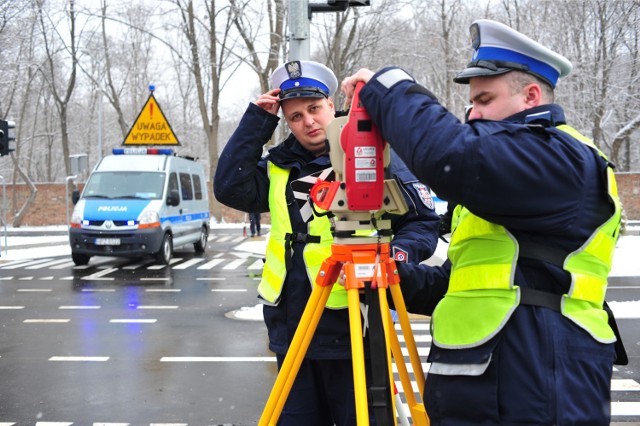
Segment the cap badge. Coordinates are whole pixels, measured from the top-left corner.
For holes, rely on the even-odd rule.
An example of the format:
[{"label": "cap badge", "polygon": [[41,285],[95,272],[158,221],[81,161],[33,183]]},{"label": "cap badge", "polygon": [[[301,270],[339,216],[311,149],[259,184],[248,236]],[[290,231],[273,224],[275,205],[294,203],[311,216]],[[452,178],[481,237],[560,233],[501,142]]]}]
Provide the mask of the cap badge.
[{"label": "cap badge", "polygon": [[476,50],[480,47],[481,43],[481,40],[479,26],[477,23],[475,23],[471,25],[470,30],[470,34],[472,47],[475,51]]},{"label": "cap badge", "polygon": [[293,62],[288,62],[285,66],[287,72],[289,77],[289,79],[296,79],[300,78],[302,74],[301,71],[301,65],[300,61],[291,61]]}]

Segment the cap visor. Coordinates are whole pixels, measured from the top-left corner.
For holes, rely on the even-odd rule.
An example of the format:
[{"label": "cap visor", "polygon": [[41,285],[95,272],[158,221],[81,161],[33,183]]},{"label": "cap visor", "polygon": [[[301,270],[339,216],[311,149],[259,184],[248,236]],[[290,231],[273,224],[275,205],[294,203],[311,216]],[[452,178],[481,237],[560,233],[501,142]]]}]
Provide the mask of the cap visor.
[{"label": "cap visor", "polygon": [[281,93],[280,100],[283,100],[295,98],[325,98],[328,96],[320,91],[298,90],[288,90]]},{"label": "cap visor", "polygon": [[510,68],[498,68],[494,70],[486,68],[480,67],[471,67],[462,71],[455,76],[453,80],[456,83],[464,84],[468,84],[470,79],[474,77],[479,77],[494,76],[506,73],[513,70]]}]

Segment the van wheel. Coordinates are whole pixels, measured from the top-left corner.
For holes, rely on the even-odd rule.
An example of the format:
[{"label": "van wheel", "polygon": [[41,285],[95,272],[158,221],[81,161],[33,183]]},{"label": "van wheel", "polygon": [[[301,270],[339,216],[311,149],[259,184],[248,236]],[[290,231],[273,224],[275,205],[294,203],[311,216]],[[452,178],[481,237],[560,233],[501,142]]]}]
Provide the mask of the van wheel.
[{"label": "van wheel", "polygon": [[87,265],[89,261],[91,256],[86,254],[74,253],[72,252],[71,256],[74,263],[74,264],[78,266]]},{"label": "van wheel", "polygon": [[194,248],[197,253],[203,253],[205,252],[208,239],[208,229],[204,225],[201,230],[200,236],[199,240],[195,243],[194,244]]},{"label": "van wheel", "polygon": [[156,260],[158,264],[168,265],[172,257],[173,246],[172,243],[172,238],[170,234],[166,233],[163,238],[160,249],[156,254]]}]

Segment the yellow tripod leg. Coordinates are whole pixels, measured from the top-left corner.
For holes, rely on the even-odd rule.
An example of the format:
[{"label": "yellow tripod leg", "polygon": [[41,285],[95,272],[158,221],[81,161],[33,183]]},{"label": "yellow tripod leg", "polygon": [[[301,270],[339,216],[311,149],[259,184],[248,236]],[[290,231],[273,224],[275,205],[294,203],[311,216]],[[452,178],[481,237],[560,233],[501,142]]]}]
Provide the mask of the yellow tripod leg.
[{"label": "yellow tripod leg", "polygon": [[424,393],[425,378],[423,369],[417,351],[417,347],[411,328],[410,322],[400,287],[397,285],[390,286],[393,299],[401,326],[402,332],[405,337],[405,341],[410,357],[411,362],[420,394],[423,395]]},{"label": "yellow tripod leg", "polygon": [[[419,396],[422,397],[424,390],[425,377],[419,357],[414,337],[412,332],[408,315],[399,285],[391,285],[390,288],[392,296],[410,358],[418,388]],[[413,422],[415,426],[428,426],[430,422],[423,403],[417,403],[404,361],[404,357],[402,353],[397,335],[394,330],[393,336],[394,338],[391,342],[392,351],[394,355],[398,369],[406,399],[411,412]],[[391,322],[391,314],[389,313],[388,317]]]},{"label": "yellow tripod leg", "polygon": [[[359,292],[358,288],[349,288],[347,285],[348,302],[352,355],[352,361],[354,380],[356,415],[357,415],[357,426],[369,426],[369,421],[366,379],[364,361],[364,352],[362,334],[362,327]],[[345,276],[349,277],[348,272]]]},{"label": "yellow tripod leg", "polygon": [[291,390],[292,386],[316,329],[333,286],[320,286],[316,285],[313,289],[295,333],[293,339],[266,404],[258,425],[263,426],[275,426]]},{"label": "yellow tripod leg", "polygon": [[[386,292],[386,287],[378,287],[378,294],[380,311],[385,338],[385,342],[387,361],[387,369],[389,377],[390,390],[390,398],[394,412],[396,412],[394,393],[394,388],[395,382],[393,376],[390,339],[392,334],[394,335],[397,341],[397,337],[393,328]],[[397,417],[394,415],[394,424],[397,425]]]}]

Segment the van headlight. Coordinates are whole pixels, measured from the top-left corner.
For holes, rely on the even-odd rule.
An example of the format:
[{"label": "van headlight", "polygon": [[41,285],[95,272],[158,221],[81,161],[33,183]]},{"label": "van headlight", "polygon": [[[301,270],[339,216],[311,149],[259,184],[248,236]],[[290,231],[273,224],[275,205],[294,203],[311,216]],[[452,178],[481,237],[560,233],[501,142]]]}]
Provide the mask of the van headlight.
[{"label": "van headlight", "polygon": [[73,213],[71,217],[69,226],[72,228],[81,228],[82,226],[82,215],[74,209]]},{"label": "van headlight", "polygon": [[141,228],[145,228],[160,227],[160,220],[158,212],[154,211],[146,211],[141,214],[139,218],[139,222],[138,227]]}]

